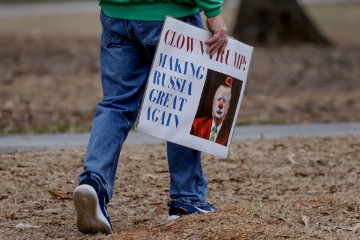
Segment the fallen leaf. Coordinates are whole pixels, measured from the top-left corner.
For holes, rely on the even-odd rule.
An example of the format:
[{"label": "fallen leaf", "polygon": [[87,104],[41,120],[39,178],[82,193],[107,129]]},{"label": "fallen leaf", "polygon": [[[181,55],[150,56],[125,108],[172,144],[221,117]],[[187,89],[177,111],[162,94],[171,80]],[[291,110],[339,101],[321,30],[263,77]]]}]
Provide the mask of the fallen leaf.
[{"label": "fallen leaf", "polygon": [[148,179],[146,178],[150,179],[154,179],[154,180],[158,179],[158,176],[156,176],[152,174],[146,174],[142,177],[145,179]]},{"label": "fallen leaf", "polygon": [[332,228],[332,229],[336,230],[340,230],[349,231],[356,232],[359,228],[360,230],[360,223],[357,223],[355,226],[351,227],[345,227],[337,226],[337,225]]},{"label": "fallen leaf", "polygon": [[295,154],[291,153],[293,154],[288,154],[288,158],[289,162],[293,165],[298,165],[299,163],[293,158],[295,158]]},{"label": "fallen leaf", "polygon": [[15,228],[40,228],[40,226],[30,225],[32,224],[26,224],[20,223],[16,225]]},{"label": "fallen leaf", "polygon": [[295,176],[298,177],[305,177],[309,176],[309,173],[302,171],[295,171]]},{"label": "fallen leaf", "polygon": [[60,200],[71,200],[73,199],[72,194],[73,193],[69,193],[63,194],[50,190],[48,190],[49,194],[53,196],[51,197],[53,197]]},{"label": "fallen leaf", "polygon": [[321,225],[320,224],[320,229],[325,231],[330,232],[330,229],[328,227]]},{"label": "fallen leaf", "polygon": [[12,214],[6,216],[7,219],[14,220],[18,219],[18,217],[14,214],[16,213],[12,213]]},{"label": "fallen leaf", "polygon": [[307,216],[303,215],[302,218],[302,222],[306,228],[307,227],[309,226],[309,218]]}]

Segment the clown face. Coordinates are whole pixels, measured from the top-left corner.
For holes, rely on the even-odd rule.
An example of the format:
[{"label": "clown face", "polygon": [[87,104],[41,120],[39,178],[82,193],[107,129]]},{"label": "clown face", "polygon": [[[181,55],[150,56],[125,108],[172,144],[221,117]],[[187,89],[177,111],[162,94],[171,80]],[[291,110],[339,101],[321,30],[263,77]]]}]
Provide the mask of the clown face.
[{"label": "clown face", "polygon": [[217,90],[214,97],[213,102],[213,108],[212,112],[213,118],[217,125],[220,125],[224,120],[228,111],[230,105],[231,95],[231,88],[224,86],[220,86]]}]

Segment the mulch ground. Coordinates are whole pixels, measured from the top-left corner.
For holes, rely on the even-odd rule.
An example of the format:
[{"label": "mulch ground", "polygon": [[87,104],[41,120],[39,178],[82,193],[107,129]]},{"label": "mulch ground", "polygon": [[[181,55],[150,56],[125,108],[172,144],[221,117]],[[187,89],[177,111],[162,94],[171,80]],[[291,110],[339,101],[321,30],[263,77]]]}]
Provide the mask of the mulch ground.
[{"label": "mulch ground", "polygon": [[[115,233],[109,236],[100,235],[84,236],[76,230],[72,191],[77,185],[77,176],[81,172],[85,149],[66,149],[50,151],[0,153],[0,239],[353,239],[359,239],[360,229],[359,201],[360,171],[360,136],[344,136],[324,138],[286,138],[275,140],[265,140],[233,142],[228,160],[220,159],[204,154],[203,159],[204,168],[209,184],[209,201],[221,209],[218,213],[185,217],[171,224],[166,224],[169,178],[164,145],[151,145],[125,146],[120,159],[114,197],[109,205],[109,213],[113,222]],[[90,130],[96,104],[102,97],[99,75],[99,36],[100,28],[97,14],[68,15],[1,18],[0,24],[0,133],[12,133],[73,132]],[[329,48],[307,45],[266,48],[256,47],[254,53],[245,94],[238,119],[238,124],[329,122],[360,122],[360,48],[359,35],[356,31],[359,22],[358,5],[341,5],[328,7],[314,7],[310,9],[336,44]]]},{"label": "mulch ground", "polygon": [[345,136],[326,138],[287,138],[275,140],[262,140],[238,142],[233,143],[228,160],[220,159],[204,154],[203,159],[204,170],[209,184],[209,201],[221,209],[218,213],[185,217],[171,224],[166,224],[169,178],[164,145],[151,145],[125,146],[121,155],[115,187],[114,197],[109,205],[108,212],[112,219],[115,233],[109,236],[99,234],[86,236],[76,230],[76,218],[72,198],[72,191],[77,185],[77,176],[81,172],[85,149],[67,149],[51,151],[8,153],[0,155],[0,180],[1,184],[0,203],[0,239],[359,239],[360,229],[359,201],[360,195],[360,137]]}]

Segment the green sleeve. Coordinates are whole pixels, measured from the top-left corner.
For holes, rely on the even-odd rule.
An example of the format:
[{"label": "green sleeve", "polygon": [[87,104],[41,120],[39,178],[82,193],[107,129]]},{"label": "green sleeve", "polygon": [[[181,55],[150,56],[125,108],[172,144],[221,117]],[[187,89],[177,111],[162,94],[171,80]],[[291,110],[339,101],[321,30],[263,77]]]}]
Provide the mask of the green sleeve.
[{"label": "green sleeve", "polygon": [[196,3],[200,10],[204,11],[205,16],[208,17],[214,17],[220,14],[222,11],[223,0],[195,0]]}]

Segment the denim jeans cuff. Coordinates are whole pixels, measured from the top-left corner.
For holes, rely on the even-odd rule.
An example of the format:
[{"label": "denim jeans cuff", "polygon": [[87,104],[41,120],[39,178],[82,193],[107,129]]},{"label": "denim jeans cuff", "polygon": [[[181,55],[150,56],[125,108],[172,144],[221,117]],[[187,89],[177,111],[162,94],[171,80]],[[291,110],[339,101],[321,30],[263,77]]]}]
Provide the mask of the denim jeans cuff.
[{"label": "denim jeans cuff", "polygon": [[193,200],[188,198],[180,197],[181,198],[176,198],[172,199],[172,201],[176,201],[187,205],[191,205],[197,207],[202,207],[208,204],[208,203],[205,199],[204,201],[198,200]]}]

